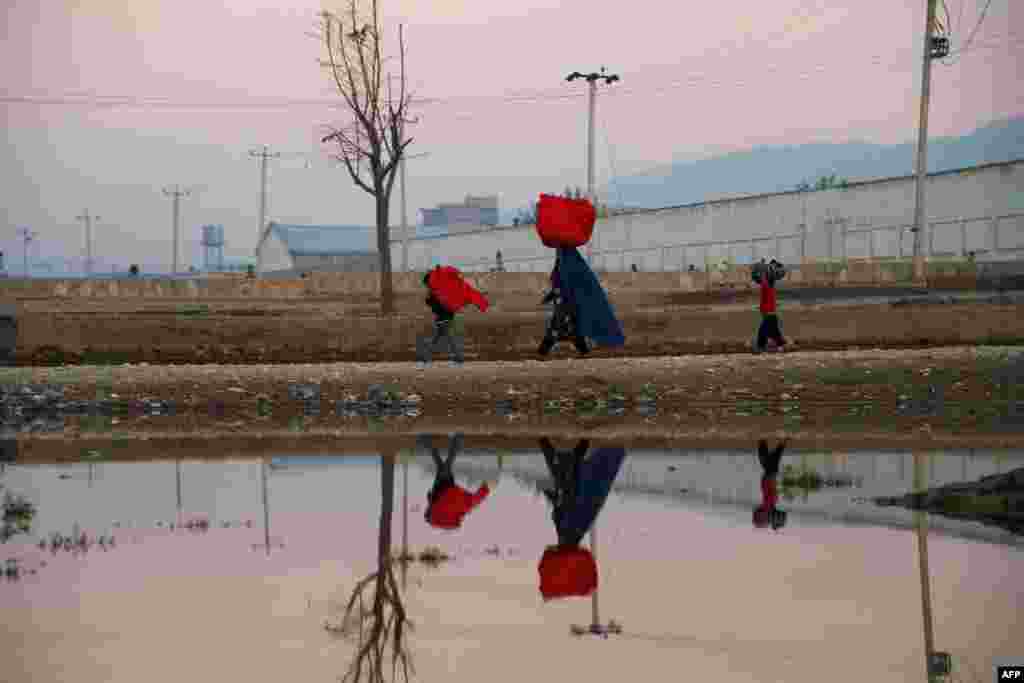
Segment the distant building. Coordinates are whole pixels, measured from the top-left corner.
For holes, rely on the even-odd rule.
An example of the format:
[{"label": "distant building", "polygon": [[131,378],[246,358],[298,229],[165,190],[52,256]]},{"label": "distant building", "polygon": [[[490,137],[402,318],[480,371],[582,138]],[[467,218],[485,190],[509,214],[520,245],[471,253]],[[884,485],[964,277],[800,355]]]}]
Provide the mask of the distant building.
[{"label": "distant building", "polygon": [[451,228],[457,226],[497,226],[499,221],[499,203],[497,195],[483,196],[476,196],[468,195],[463,203],[443,203],[432,209],[422,209],[424,234],[443,234],[445,231],[434,231],[440,228]]},{"label": "distant building", "polygon": [[257,251],[260,270],[265,273],[290,274],[296,272],[328,271],[333,272],[377,272],[379,268],[378,252],[368,247],[374,229],[367,226],[344,225],[328,226],[293,225],[270,222],[262,235]]}]

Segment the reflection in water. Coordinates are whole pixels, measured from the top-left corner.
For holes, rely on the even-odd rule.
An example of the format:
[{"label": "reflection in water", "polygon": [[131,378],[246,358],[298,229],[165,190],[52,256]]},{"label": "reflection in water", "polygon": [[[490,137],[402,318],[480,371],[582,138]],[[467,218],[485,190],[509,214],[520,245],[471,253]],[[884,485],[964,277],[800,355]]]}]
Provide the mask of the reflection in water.
[{"label": "reflection in water", "polygon": [[327,625],[328,630],[344,636],[351,636],[353,629],[358,640],[355,656],[343,680],[358,683],[365,678],[372,683],[383,683],[385,679],[387,649],[391,650],[391,678],[396,681],[400,670],[404,680],[408,681],[413,667],[405,633],[413,626],[408,620],[403,600],[395,579],[392,546],[392,524],[394,501],[396,454],[384,452],[381,463],[381,509],[377,553],[377,570],[358,582],[349,599],[339,626]]},{"label": "reflection in water", "polygon": [[[921,680],[917,614],[921,614],[925,659],[930,670],[945,660],[935,647],[950,646],[959,658],[1006,647],[974,644],[992,636],[991,619],[1009,634],[1019,632],[1004,615],[1023,595],[1011,586],[1016,550],[943,540],[939,534],[946,521],[907,511],[914,532],[880,528],[847,528],[835,517],[820,525],[805,517],[809,506],[846,505],[851,493],[839,485],[809,485],[810,501],[783,502],[787,467],[802,460],[785,442],[752,443],[734,455],[645,454],[583,441],[555,445],[550,438],[503,463],[492,451],[467,449],[457,434],[445,446],[437,438],[418,461],[385,452],[370,468],[340,466],[345,457],[318,459],[312,474],[294,463],[269,469],[267,462],[103,464],[93,490],[87,491],[83,469],[73,484],[57,480],[58,467],[9,466],[2,482],[44,504],[33,526],[69,531],[73,520],[83,520],[70,536],[43,540],[63,556],[35,579],[0,588],[14,628],[35,629],[30,615],[40,599],[71,601],[67,613],[93,619],[99,632],[114,632],[147,611],[118,607],[116,596],[88,606],[90,594],[110,589],[103,585],[164,572],[168,591],[125,592],[124,602],[158,601],[177,590],[225,590],[252,605],[270,599],[274,610],[290,612],[294,596],[331,593],[345,580],[346,619],[328,629],[350,640],[333,644],[352,657],[349,680],[381,680],[410,665],[405,636],[414,617],[428,644],[419,652],[427,681],[450,661],[430,654],[446,647],[461,651],[457,681],[472,658],[467,643],[499,662],[507,645],[533,642],[538,657],[555,652],[572,620],[590,624],[570,627],[573,634],[618,634],[619,645],[595,650],[640,662],[649,641],[651,664],[673,647],[699,658],[701,650],[727,653],[730,665],[757,667],[765,680],[806,681],[834,652],[870,647],[879,660],[862,666],[899,666],[901,680]],[[288,534],[290,552],[278,562],[258,562],[255,579],[245,558],[233,569],[215,559],[222,546],[213,538],[172,544],[166,534],[151,535],[136,549],[126,531],[118,531],[119,552],[104,556],[105,534],[97,536],[88,563],[71,561],[87,528],[90,539],[112,519],[167,518],[172,504],[178,509],[174,527],[187,530],[194,498],[210,501],[210,522],[195,521],[196,529],[223,536],[220,520],[263,506],[264,531],[248,541],[273,548],[269,527]],[[906,455],[908,482],[899,482],[897,456],[808,459],[802,464],[825,482],[855,476],[905,490],[997,467],[973,457]],[[411,594],[392,566],[391,511],[399,492],[395,466],[402,464],[402,556],[426,534],[479,546],[495,541],[527,548],[527,563],[505,552],[477,556],[465,551],[437,572],[413,573]],[[491,493],[452,525],[432,525],[416,503],[436,504],[440,490],[464,485],[469,499],[501,473],[537,487],[542,503],[523,487],[487,485]],[[305,645],[311,659],[323,644],[315,639],[321,622],[295,607],[295,619],[252,620],[240,641],[262,636]],[[344,522],[344,542],[323,541],[338,534],[340,506],[354,520],[374,506],[381,501],[374,573],[363,567],[344,580],[371,542],[354,540],[369,524]],[[172,561],[180,548],[207,561],[185,563],[202,576],[212,570],[230,583],[184,583]],[[30,634],[33,672],[46,681],[45,636]],[[628,633],[599,613],[598,593],[631,626]],[[793,525],[772,524],[780,505],[799,521]],[[735,598],[735,605],[753,603],[741,619],[720,602]],[[452,621],[465,625],[465,641],[450,641]],[[699,493],[713,486],[718,507],[711,511]],[[256,463],[260,466],[260,504],[252,496]],[[188,648],[199,642],[198,627],[181,637]],[[35,552],[34,539],[2,549]],[[169,626],[177,619],[174,606],[158,612]],[[917,557],[893,562],[913,541]],[[764,580],[748,581],[751,570],[767,578],[772,590],[761,590]],[[297,653],[275,652],[268,662],[284,662]],[[581,601],[551,602],[574,597],[591,598],[591,616]],[[532,639],[545,628],[552,650]],[[934,625],[930,569],[936,569]],[[984,614],[971,612],[970,601],[986,605]],[[139,636],[130,647],[146,647],[149,636]],[[266,583],[264,572],[289,572]],[[599,558],[597,536],[600,523],[604,544]],[[61,646],[60,658],[76,648],[73,643]],[[585,680],[616,680],[609,672]],[[824,641],[813,629],[827,623]],[[112,647],[108,656],[129,659]],[[555,664],[550,676],[566,677]],[[372,476],[372,488],[356,482]],[[105,680],[89,672],[81,680]]]},{"label": "reflection in water", "polygon": [[[916,525],[923,620],[923,631],[925,648],[926,680],[931,683],[950,671],[950,659],[949,654],[935,651],[931,594],[931,578],[928,553],[928,516],[926,511],[920,510],[914,512]],[[914,470],[914,492],[924,492],[928,487],[925,473],[926,455],[916,452],[913,456]]]},{"label": "reflection in water", "polygon": [[456,433],[450,437],[447,457],[442,460],[437,449],[433,445],[433,435],[424,434],[417,437],[417,448],[430,453],[435,465],[435,478],[434,483],[427,496],[428,504],[424,515],[426,522],[437,529],[455,530],[461,527],[465,516],[486,499],[492,488],[490,482],[484,482],[474,494],[456,484],[453,468],[458,453],[462,450],[464,438],[463,433]]},{"label": "reflection in water", "polygon": [[[576,634],[587,632],[604,636],[621,631],[616,623],[601,625],[599,612],[596,520],[608,497],[626,456],[625,448],[621,447],[599,448],[588,458],[589,440],[581,440],[572,451],[557,451],[547,436],[539,441],[554,487],[543,491],[552,507],[552,517],[558,540],[557,544],[546,546],[539,564],[540,592],[545,602],[553,599],[590,596],[592,601],[592,621],[588,630],[574,625],[572,631]],[[580,547],[582,540],[589,530],[591,534],[591,550]]]},{"label": "reflection in water", "polygon": [[774,450],[769,451],[767,443],[763,438],[758,444],[758,458],[763,472],[761,480],[762,502],[753,512],[753,525],[758,528],[766,528],[770,526],[773,530],[777,530],[786,525],[787,513],[777,508],[778,495],[777,488],[777,482],[779,474],[780,462],[788,440],[784,439]]}]

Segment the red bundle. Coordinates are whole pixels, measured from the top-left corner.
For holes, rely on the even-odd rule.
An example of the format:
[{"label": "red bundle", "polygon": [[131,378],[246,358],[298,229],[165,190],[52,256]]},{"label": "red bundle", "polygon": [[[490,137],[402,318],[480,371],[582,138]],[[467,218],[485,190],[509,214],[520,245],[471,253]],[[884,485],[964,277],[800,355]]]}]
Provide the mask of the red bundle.
[{"label": "red bundle", "polygon": [[551,195],[541,194],[537,209],[536,229],[544,245],[550,248],[577,247],[584,245],[591,239],[596,218],[596,210],[589,200],[565,198]]},{"label": "red bundle", "polygon": [[550,547],[546,549],[539,564],[540,582],[540,591],[544,600],[572,597],[585,597],[591,595],[597,587],[598,579],[596,560],[588,549],[576,545],[566,547]]},{"label": "red bundle", "polygon": [[456,268],[449,266],[439,266],[431,271],[428,278],[428,285],[439,302],[450,312],[457,313],[468,304],[476,305],[481,311],[486,311],[488,307],[488,301],[484,296],[464,279],[462,275]]}]

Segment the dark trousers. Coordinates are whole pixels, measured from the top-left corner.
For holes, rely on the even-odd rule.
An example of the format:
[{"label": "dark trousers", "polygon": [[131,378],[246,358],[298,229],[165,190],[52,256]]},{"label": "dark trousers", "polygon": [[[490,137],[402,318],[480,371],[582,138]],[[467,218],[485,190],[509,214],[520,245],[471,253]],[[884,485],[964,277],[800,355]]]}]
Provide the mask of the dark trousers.
[{"label": "dark trousers", "polygon": [[763,314],[762,321],[758,331],[756,345],[759,350],[764,350],[769,339],[774,340],[777,346],[784,346],[786,342],[782,334],[777,314]]},{"label": "dark trousers", "polygon": [[764,473],[765,477],[773,478],[778,476],[781,458],[786,446],[785,442],[781,443],[773,450],[769,450],[766,440],[760,440],[758,446],[758,458]]},{"label": "dark trousers", "polygon": [[416,351],[417,361],[426,363],[432,359],[433,352],[447,350],[450,359],[462,363],[464,359],[464,338],[452,335],[451,330],[453,319],[442,319],[435,320],[433,333],[431,337],[417,337],[417,347]]},{"label": "dark trousers", "polygon": [[449,441],[447,457],[442,459],[438,449],[433,447],[432,437],[426,436],[418,437],[418,445],[422,448],[429,450],[435,466],[435,481],[427,496],[428,504],[432,504],[437,497],[446,490],[456,484],[453,469],[455,458],[463,446],[463,437],[461,433],[457,433]]}]

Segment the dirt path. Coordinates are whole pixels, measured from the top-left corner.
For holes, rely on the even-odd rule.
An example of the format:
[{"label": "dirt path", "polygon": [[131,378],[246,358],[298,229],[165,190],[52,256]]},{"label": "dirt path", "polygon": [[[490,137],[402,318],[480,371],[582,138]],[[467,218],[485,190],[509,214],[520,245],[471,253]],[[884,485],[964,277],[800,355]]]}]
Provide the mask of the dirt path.
[{"label": "dirt path", "polygon": [[[416,338],[427,334],[430,323],[425,311],[409,312],[385,319],[342,306],[325,304],[321,307],[288,311],[189,310],[95,311],[86,313],[29,311],[19,317],[15,363],[24,366],[121,362],[178,363],[301,363],[413,361]],[[798,349],[829,350],[852,348],[924,348],[968,344],[1024,344],[1024,304],[858,305],[803,305],[787,307],[784,297],[780,309],[783,332]],[[623,349],[595,350],[593,358],[615,359],[671,355],[736,353],[748,351],[760,318],[753,304],[674,308],[624,308],[619,311],[627,342]],[[544,326],[544,312],[536,307],[528,311],[470,312],[461,319],[468,361],[528,361],[534,359]],[[576,354],[571,348],[556,348],[553,358],[570,358]]]},{"label": "dirt path", "polygon": [[[913,446],[923,438],[940,443],[997,447],[1024,446],[1023,356],[1018,349],[959,347],[923,350],[875,350],[751,355],[467,363],[462,369],[439,365],[418,371],[411,363],[201,366],[149,366],[0,369],[0,383],[64,383],[67,400],[91,400],[101,396],[122,402],[149,397],[176,401],[176,416],[149,417],[124,411],[112,417],[68,418],[65,436],[109,438],[113,432],[160,437],[206,434],[277,438],[298,433],[333,437],[460,430],[472,434],[592,433],[609,436],[640,435],[669,439],[746,440],[751,434],[784,432],[815,440],[871,441]],[[340,417],[334,412],[337,400],[364,399],[373,384],[396,396],[418,399],[419,415],[397,418]],[[320,415],[305,415],[304,403],[289,398],[288,383],[318,385]],[[618,399],[622,414],[613,413]]]}]

